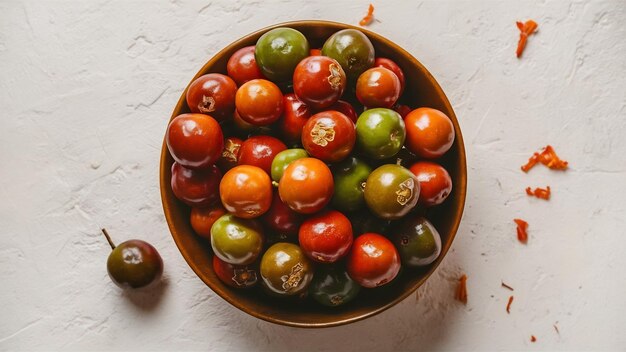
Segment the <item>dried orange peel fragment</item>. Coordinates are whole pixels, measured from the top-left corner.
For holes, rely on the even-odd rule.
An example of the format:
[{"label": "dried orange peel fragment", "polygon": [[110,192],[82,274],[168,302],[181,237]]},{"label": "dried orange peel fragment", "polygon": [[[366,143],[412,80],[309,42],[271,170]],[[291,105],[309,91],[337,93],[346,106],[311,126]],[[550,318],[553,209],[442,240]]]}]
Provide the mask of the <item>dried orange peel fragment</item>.
[{"label": "dried orange peel fragment", "polygon": [[526,244],[528,239],[527,229],[529,224],[525,221],[521,219],[514,219],[515,224],[516,222],[517,228],[517,237],[520,242]]},{"label": "dried orange peel fragment", "polygon": [[531,156],[526,164],[521,167],[521,171],[528,172],[532,168],[538,163],[544,164],[546,166],[551,169],[558,170],[566,170],[568,167],[568,162],[563,160],[558,157],[551,145],[547,145],[541,152],[536,152]]},{"label": "dried orange peel fragment", "polygon": [[534,191],[529,187],[526,188],[526,194],[530,196],[534,196],[541,199],[548,200],[550,199],[551,193],[551,189],[548,185],[545,189],[541,188],[535,188]]},{"label": "dried orange peel fragment", "polygon": [[532,34],[538,29],[538,25],[534,20],[529,20],[524,23],[517,21],[516,24],[520,32],[520,40],[519,38],[516,54],[517,57],[520,58],[525,48],[528,36]]},{"label": "dried orange peel fragment", "polygon": [[467,304],[467,289],[466,285],[467,277],[464,273],[459,279],[458,285],[455,292],[455,299],[463,303],[463,304]]},{"label": "dried orange peel fragment", "polygon": [[506,310],[507,314],[510,314],[510,310],[514,297],[515,296],[510,296],[508,300],[507,307],[506,305]]},{"label": "dried orange peel fragment", "polygon": [[372,23],[374,16],[373,17],[374,7],[371,3],[368,8],[368,12],[367,12],[366,16],[363,17],[359,23],[360,26],[367,26]]}]

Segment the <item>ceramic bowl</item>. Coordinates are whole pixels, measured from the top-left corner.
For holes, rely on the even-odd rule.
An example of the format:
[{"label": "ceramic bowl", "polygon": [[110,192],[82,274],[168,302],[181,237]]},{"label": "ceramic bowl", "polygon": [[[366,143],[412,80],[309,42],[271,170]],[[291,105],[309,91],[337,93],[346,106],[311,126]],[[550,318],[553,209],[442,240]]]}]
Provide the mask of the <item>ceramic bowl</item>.
[{"label": "ceramic bowl", "polygon": [[[309,299],[303,301],[270,297],[259,290],[237,290],[224,285],[215,274],[212,268],[212,252],[210,243],[196,235],[189,224],[190,208],[176,199],[170,187],[171,167],[173,161],[164,142],[160,162],[160,188],[165,216],[176,245],[191,268],[203,282],[226,301],[250,315],[270,322],[297,327],[330,327],[349,323],[375,315],[403,300],[421,286],[436,269],[450,248],[461,220],[466,194],[466,159],[462,135],[456,116],[444,92],[429,71],[412,55],[396,44],[380,35],[359,27],[327,21],[296,21],[270,26],[240,38],[213,56],[189,82],[204,74],[215,72],[225,74],[228,59],[237,50],[245,46],[254,45],[259,37],[266,32],[277,27],[289,27],[299,30],[308,38],[312,48],[320,47],[329,36],[342,29],[353,28],[360,30],[367,35],[375,47],[376,55],[393,59],[402,69],[406,78],[406,86],[402,101],[413,107],[431,107],[441,110],[450,117],[454,125],[456,136],[453,146],[439,162],[447,169],[453,181],[453,191],[443,204],[429,211],[428,217],[438,230],[442,240],[442,252],[438,259],[428,267],[417,269],[404,269],[392,283],[375,289],[363,289],[355,300],[344,306],[333,308],[324,307]],[[189,111],[185,98],[185,89],[173,111],[171,118]]]}]

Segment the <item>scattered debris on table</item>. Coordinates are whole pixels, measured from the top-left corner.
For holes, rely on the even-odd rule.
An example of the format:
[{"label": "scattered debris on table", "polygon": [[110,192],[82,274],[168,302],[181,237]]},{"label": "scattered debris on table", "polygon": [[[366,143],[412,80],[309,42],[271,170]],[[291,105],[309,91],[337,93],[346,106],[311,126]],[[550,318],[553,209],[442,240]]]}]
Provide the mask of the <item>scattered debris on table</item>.
[{"label": "scattered debris on table", "polygon": [[520,242],[524,244],[526,244],[528,240],[528,236],[527,232],[528,224],[527,222],[521,219],[514,219],[514,221],[517,225],[517,237]]},{"label": "scattered debris on table", "polygon": [[516,54],[517,58],[520,58],[525,48],[527,42],[528,36],[532,34],[538,29],[538,25],[534,20],[529,20],[524,23],[517,21],[516,24],[520,32],[520,40],[519,38]]},{"label": "scattered debris on table", "polygon": [[531,335],[531,337],[530,341],[534,343],[534,341],[535,343],[537,339],[536,338],[534,335]]},{"label": "scattered debris on table", "polygon": [[510,291],[514,291],[514,289],[510,286],[503,282],[501,282],[501,286],[510,290]]},{"label": "scattered debris on table", "polygon": [[545,189],[541,188],[535,188],[535,191],[531,190],[531,187],[527,187],[526,190],[526,194],[530,196],[534,196],[537,198],[543,199],[545,200],[549,200],[551,195],[551,189],[548,185]]},{"label": "scattered debris on table", "polygon": [[514,299],[514,296],[511,295],[508,300],[508,302],[506,307],[506,311],[509,315],[510,314],[510,310],[512,303]]},{"label": "scattered debris on table", "polygon": [[374,17],[373,15],[374,9],[374,7],[371,3],[368,8],[368,10],[367,14],[363,17],[359,23],[360,26],[366,26],[370,25],[373,21]]},{"label": "scattered debris on table", "polygon": [[459,279],[458,285],[457,288],[455,292],[455,299],[463,303],[463,304],[467,304],[467,290],[466,285],[467,277],[464,273]]},{"label": "scattered debris on table", "polygon": [[527,163],[521,167],[522,171],[527,172],[532,168],[539,162],[551,169],[560,170],[566,170],[568,166],[568,162],[563,160],[558,157],[551,145],[547,145],[541,152],[535,152],[532,157],[530,157]]}]

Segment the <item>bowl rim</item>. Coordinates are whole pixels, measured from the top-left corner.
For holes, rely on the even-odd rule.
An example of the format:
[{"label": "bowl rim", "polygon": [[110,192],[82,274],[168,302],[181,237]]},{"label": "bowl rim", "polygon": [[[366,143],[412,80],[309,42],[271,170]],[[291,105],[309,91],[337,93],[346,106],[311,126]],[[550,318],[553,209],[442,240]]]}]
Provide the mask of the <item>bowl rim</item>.
[{"label": "bowl rim", "polygon": [[189,86],[196,78],[205,73],[208,68],[213,65],[217,57],[224,53],[242,46],[242,42],[253,36],[259,35],[273,29],[280,27],[303,26],[323,26],[337,28],[337,30],[348,29],[357,29],[369,37],[381,42],[410,60],[412,64],[422,70],[426,75],[427,79],[442,99],[445,106],[451,113],[450,118],[454,126],[456,138],[459,144],[459,184],[454,186],[460,189],[460,205],[453,215],[455,220],[451,228],[450,239],[441,251],[440,257],[417,282],[399,296],[383,305],[366,313],[351,317],[330,322],[319,323],[315,322],[310,323],[293,321],[277,318],[271,315],[249,309],[230,296],[221,288],[203,277],[200,269],[183,246],[179,238],[178,232],[171,220],[172,216],[172,210],[167,202],[166,195],[162,190],[169,185],[170,181],[164,177],[166,169],[170,167],[166,162],[168,153],[166,142],[164,137],[161,151],[159,173],[161,200],[168,227],[176,245],[187,263],[198,277],[212,290],[229,303],[243,312],[265,321],[281,325],[304,328],[316,328],[331,327],[348,324],[368,318],[378,314],[401,302],[418,289],[437,269],[453,243],[461,221],[465,205],[467,188],[467,172],[465,147],[459,124],[454,111],[444,91],[426,67],[411,54],[401,47],[383,36],[364,28],[340,22],[321,20],[297,20],[270,25],[245,35],[234,41],[213,55],[196,74],[182,93],[170,117],[168,124],[186,102],[185,95]]}]

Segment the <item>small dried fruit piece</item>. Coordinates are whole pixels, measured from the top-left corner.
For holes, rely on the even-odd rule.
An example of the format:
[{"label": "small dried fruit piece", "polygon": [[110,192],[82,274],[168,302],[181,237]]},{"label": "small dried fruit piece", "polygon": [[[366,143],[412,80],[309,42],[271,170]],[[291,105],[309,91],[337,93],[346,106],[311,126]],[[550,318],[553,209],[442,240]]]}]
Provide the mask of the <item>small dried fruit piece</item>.
[{"label": "small dried fruit piece", "polygon": [[548,168],[558,170],[565,170],[568,166],[568,162],[563,160],[558,157],[551,145],[547,145],[540,153],[536,152],[531,156],[526,164],[521,167],[522,171],[527,172],[539,162],[547,166]]},{"label": "small dried fruit piece", "polygon": [[374,7],[371,3],[368,8],[368,10],[367,14],[363,17],[359,23],[360,26],[366,26],[372,23],[373,21],[373,17]]},{"label": "small dried fruit piece", "polygon": [[510,313],[510,308],[512,304],[514,297],[515,296],[510,296],[508,300],[508,302],[506,307],[506,311],[509,315]]},{"label": "small dried fruit piece", "polygon": [[520,32],[520,40],[519,38],[516,54],[517,57],[520,58],[525,48],[528,36],[532,34],[538,29],[538,25],[534,20],[529,20],[524,23],[517,21],[516,24]]},{"label": "small dried fruit piece", "polygon": [[464,273],[459,279],[459,280],[455,293],[455,299],[463,303],[463,304],[467,304],[467,290],[466,285],[467,277]]},{"label": "small dried fruit piece", "polygon": [[546,189],[539,188],[535,188],[535,191],[531,190],[531,187],[527,187],[526,190],[526,194],[530,196],[534,196],[541,199],[548,200],[550,199],[551,191],[550,186],[547,186]]},{"label": "small dried fruit piece", "polygon": [[514,291],[514,289],[510,286],[503,282],[501,282],[501,286],[508,289],[512,291]]},{"label": "small dried fruit piece", "polygon": [[525,221],[521,219],[514,219],[514,221],[517,225],[517,234],[518,240],[522,243],[526,244],[528,239],[527,231],[528,223]]}]

